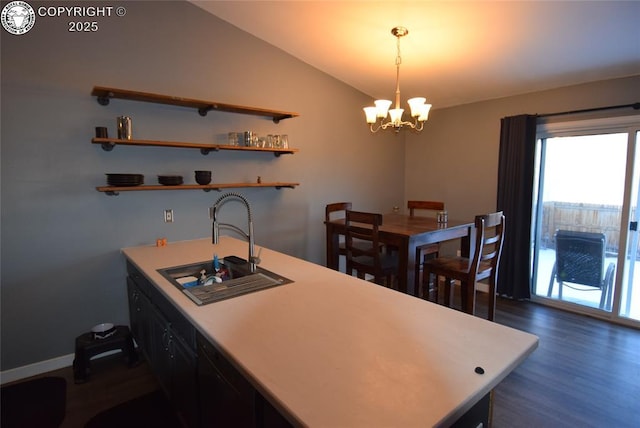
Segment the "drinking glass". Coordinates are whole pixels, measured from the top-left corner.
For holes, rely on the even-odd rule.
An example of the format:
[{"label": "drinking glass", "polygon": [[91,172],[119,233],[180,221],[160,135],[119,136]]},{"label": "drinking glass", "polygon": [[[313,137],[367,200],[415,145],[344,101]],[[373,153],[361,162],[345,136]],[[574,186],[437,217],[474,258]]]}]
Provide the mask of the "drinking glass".
[{"label": "drinking glass", "polygon": [[228,144],[232,146],[238,146],[239,144],[238,133],[234,132],[229,132],[228,135]]}]

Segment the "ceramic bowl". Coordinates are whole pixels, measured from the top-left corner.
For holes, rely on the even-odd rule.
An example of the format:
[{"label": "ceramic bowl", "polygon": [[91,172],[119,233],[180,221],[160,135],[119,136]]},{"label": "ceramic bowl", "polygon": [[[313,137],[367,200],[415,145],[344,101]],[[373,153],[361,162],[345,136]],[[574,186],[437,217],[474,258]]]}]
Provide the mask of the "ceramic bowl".
[{"label": "ceramic bowl", "polygon": [[195,179],[198,184],[203,185],[209,184],[211,181],[211,171],[195,171]]}]

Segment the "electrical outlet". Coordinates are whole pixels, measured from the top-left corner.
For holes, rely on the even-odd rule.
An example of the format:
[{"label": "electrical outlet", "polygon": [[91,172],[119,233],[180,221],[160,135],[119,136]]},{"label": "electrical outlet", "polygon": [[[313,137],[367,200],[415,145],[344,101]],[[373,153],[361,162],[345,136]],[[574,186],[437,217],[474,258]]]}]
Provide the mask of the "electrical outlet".
[{"label": "electrical outlet", "polygon": [[173,210],[171,209],[167,209],[165,210],[164,211],[164,221],[167,223],[171,223],[174,221],[174,217]]}]

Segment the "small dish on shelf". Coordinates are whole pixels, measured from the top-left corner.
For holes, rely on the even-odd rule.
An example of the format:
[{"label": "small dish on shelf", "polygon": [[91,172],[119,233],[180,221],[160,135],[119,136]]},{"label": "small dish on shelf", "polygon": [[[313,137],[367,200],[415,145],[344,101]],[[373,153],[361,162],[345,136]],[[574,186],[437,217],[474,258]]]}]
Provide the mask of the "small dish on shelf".
[{"label": "small dish on shelf", "polygon": [[169,186],[182,185],[183,183],[183,177],[179,175],[158,175],[158,182],[163,185]]},{"label": "small dish on shelf", "polygon": [[106,173],[108,185],[112,186],[121,187],[138,186],[144,184],[144,175],[140,174],[132,174],[110,173]]}]

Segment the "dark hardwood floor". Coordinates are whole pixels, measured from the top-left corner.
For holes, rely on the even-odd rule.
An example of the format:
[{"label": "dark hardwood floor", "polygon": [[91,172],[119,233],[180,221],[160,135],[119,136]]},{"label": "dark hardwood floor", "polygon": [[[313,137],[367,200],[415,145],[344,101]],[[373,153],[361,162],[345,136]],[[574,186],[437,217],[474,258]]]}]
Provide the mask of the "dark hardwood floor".
[{"label": "dark hardwood floor", "polygon": [[[537,335],[541,339],[538,349],[494,390],[493,428],[532,427],[612,427],[620,428],[640,426],[640,331],[580,315],[568,313],[528,302],[516,302],[499,298],[496,322]],[[145,362],[130,370],[120,358],[110,357],[104,361],[92,362],[92,376],[89,382],[75,385],[71,367],[44,374],[65,377],[68,383],[67,412],[63,428],[80,428],[94,415],[108,408],[156,389],[158,385]],[[480,295],[479,300],[480,311],[486,310],[486,305]]]},{"label": "dark hardwood floor", "polygon": [[496,322],[537,335],[540,339],[539,346],[528,359],[505,379],[494,391],[493,426],[497,428],[518,427],[640,427],[640,331],[581,315],[569,313],[529,302],[516,302],[499,298]]},{"label": "dark hardwood floor", "polygon": [[67,367],[30,378],[31,379],[47,376],[55,376],[64,378],[67,383],[67,393],[66,414],[61,428],[82,428],[95,415],[116,405],[151,392],[160,387],[146,363],[142,362],[133,368],[129,368],[120,353],[107,357],[91,361],[91,377],[88,382],[80,384],[74,384],[73,368]]}]

